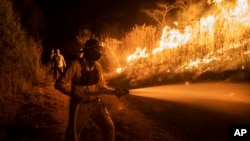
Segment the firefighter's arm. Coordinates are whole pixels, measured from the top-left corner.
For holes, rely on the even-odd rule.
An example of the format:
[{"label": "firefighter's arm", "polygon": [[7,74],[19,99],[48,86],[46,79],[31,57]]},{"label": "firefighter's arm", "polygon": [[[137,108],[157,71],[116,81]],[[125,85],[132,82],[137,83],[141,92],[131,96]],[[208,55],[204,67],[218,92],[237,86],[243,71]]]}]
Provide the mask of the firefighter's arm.
[{"label": "firefighter's arm", "polygon": [[100,77],[98,85],[98,90],[113,90],[115,89],[111,87],[107,85],[107,84],[102,74],[99,74]]},{"label": "firefighter's arm", "polygon": [[122,96],[128,95],[129,94],[129,90],[120,88],[115,88],[108,86],[104,78],[102,73],[102,69],[100,67],[99,70],[100,68],[99,73],[100,79],[98,85],[98,90],[101,91],[110,91],[111,94],[114,94],[119,98]]},{"label": "firefighter's arm", "polygon": [[66,68],[67,64],[66,66],[66,62],[63,56],[62,55],[63,61],[63,67]]},{"label": "firefighter's arm", "polygon": [[82,86],[74,85],[72,87],[73,91],[72,89],[72,98],[78,101],[79,102],[85,103],[86,102],[92,102],[98,100],[98,97],[94,95],[92,96],[87,93],[86,92],[87,87],[83,88]]},{"label": "firefighter's arm", "polygon": [[101,66],[98,64],[97,63],[97,67],[99,74],[98,89],[99,90],[115,90],[115,89],[107,85],[107,84],[105,80],[103,75]]}]

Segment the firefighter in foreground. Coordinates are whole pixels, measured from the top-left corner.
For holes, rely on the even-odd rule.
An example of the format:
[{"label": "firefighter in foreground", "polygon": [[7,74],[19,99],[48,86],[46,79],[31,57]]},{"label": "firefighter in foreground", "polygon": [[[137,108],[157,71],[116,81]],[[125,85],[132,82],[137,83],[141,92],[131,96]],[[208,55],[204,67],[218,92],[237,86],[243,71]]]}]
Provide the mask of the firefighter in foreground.
[{"label": "firefighter in foreground", "polygon": [[101,56],[101,51],[102,47],[100,46],[98,41],[94,39],[89,39],[91,40],[86,41],[85,46],[79,53],[79,59],[74,61],[68,66],[63,74],[58,79],[55,84],[55,88],[67,95],[71,97],[69,108],[69,117],[68,126],[65,135],[65,141],[78,141],[81,132],[89,118],[90,118],[101,128],[103,135],[103,140],[108,141],[115,141],[115,136],[114,125],[112,120],[104,104],[100,100],[99,96],[92,93],[99,90],[108,90],[113,89],[106,86],[103,78],[101,66],[97,62]]}]

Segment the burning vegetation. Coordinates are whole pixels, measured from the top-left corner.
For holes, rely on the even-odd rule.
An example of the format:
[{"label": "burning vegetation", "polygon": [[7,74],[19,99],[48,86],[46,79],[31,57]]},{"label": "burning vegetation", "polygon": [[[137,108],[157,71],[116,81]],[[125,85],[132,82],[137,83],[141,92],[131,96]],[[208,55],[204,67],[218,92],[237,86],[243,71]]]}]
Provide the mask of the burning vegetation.
[{"label": "burning vegetation", "polygon": [[[202,10],[204,14],[196,20],[181,20],[185,22],[174,21],[172,26],[167,25],[163,27],[161,32],[157,32],[158,27],[148,26],[144,25],[140,26],[135,26],[131,32],[126,35],[121,41],[119,45],[124,46],[122,50],[117,50],[123,53],[120,57],[126,58],[125,62],[120,59],[120,67],[116,68],[119,73],[123,72],[130,81],[134,84],[145,81],[143,80],[155,79],[159,82],[169,79],[181,79],[185,81],[199,79],[207,74],[205,79],[215,79],[212,77],[219,77],[222,79],[229,79],[233,77],[240,77],[244,78],[249,77],[250,63],[250,44],[249,40],[250,30],[250,21],[249,0],[238,0],[232,3],[232,2],[220,0],[206,1],[207,11]],[[201,7],[196,7],[201,3],[197,3],[186,8],[179,17],[188,17],[188,11],[196,11]],[[173,74],[180,74],[182,78],[179,76],[173,76]],[[224,74],[226,72],[232,74]]]}]

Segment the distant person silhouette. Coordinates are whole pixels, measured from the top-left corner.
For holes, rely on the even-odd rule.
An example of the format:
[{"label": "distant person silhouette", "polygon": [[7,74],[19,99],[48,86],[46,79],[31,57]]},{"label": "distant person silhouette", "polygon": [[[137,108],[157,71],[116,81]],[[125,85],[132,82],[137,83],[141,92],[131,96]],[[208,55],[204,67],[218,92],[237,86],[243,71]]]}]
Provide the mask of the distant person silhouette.
[{"label": "distant person silhouette", "polygon": [[62,73],[63,73],[64,69],[65,67],[66,69],[66,63],[63,55],[61,53],[60,55],[60,50],[58,49],[56,49],[54,56],[52,58],[52,63],[51,65],[53,69],[53,79],[56,80],[57,80]]},{"label": "distant person silhouette", "polygon": [[53,61],[52,61],[55,54],[55,51],[52,47],[50,56],[49,60],[50,58],[49,62],[49,66],[50,68],[49,73],[52,73],[53,75]]}]

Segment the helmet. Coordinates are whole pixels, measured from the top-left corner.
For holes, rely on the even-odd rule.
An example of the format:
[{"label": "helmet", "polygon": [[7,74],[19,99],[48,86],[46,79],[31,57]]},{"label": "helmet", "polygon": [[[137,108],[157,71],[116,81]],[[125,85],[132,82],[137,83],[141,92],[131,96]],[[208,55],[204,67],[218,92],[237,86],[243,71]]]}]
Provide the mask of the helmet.
[{"label": "helmet", "polygon": [[103,48],[99,45],[99,41],[98,41],[95,39],[90,39],[86,41],[84,47],[84,49],[82,50],[84,54],[84,58],[88,61],[93,61],[91,62],[99,60],[101,56],[101,48]]}]

